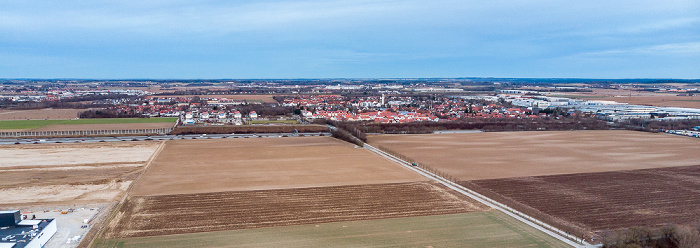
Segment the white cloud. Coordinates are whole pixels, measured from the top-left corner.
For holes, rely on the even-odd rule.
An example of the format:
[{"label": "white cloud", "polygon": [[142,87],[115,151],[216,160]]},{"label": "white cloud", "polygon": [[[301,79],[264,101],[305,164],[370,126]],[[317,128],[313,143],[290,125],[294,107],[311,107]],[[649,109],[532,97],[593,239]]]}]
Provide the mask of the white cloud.
[{"label": "white cloud", "polygon": [[[658,61],[684,58],[696,67],[700,36],[700,1],[686,0],[621,0],[617,1],[601,0],[580,1],[538,0],[519,1],[507,0],[478,1],[474,0],[228,0],[127,0],[61,1],[34,0],[30,1],[0,1],[0,47],[22,47],[28,56],[26,61],[50,61],[42,55],[54,56],[59,60],[75,56],[109,63],[164,63],[163,67],[185,72],[214,63],[241,65],[262,71],[270,67],[269,63],[278,63],[279,68],[304,69],[294,63],[299,60],[318,61],[318,71],[329,65],[351,72],[363,65],[383,65],[383,69],[412,74],[420,70],[449,71],[445,69],[484,65],[479,69],[507,72],[523,75],[525,69],[507,65],[532,65],[532,70],[539,70],[538,61],[563,60],[573,68],[581,61],[601,62],[627,60],[642,63],[653,55]],[[450,64],[439,65],[440,61],[450,61]],[[399,67],[414,64],[413,69]],[[79,64],[74,61],[65,64]]]},{"label": "white cloud", "polygon": [[655,22],[652,22],[641,25],[625,27],[618,30],[619,32],[630,33],[645,33],[679,28],[690,27],[700,24],[700,17],[687,17],[685,18],[680,18],[666,19]]},{"label": "white cloud", "polygon": [[700,42],[687,42],[685,43],[674,43],[648,46],[636,47],[625,49],[619,49],[599,51],[593,52],[579,53],[567,57],[600,57],[623,56],[648,55],[673,56],[695,56],[700,55]]}]

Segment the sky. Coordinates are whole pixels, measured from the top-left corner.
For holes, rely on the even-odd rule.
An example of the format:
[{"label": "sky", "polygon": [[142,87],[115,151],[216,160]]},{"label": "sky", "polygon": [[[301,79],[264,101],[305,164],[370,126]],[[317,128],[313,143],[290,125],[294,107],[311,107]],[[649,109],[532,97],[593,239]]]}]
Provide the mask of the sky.
[{"label": "sky", "polygon": [[700,79],[700,1],[692,0],[614,0],[535,0],[519,1],[485,0],[481,1],[463,0],[231,0],[225,1],[157,0],[78,1],[32,0],[2,0],[0,4],[0,78],[179,79],[308,78],[386,78],[475,77],[616,78],[665,78]]}]

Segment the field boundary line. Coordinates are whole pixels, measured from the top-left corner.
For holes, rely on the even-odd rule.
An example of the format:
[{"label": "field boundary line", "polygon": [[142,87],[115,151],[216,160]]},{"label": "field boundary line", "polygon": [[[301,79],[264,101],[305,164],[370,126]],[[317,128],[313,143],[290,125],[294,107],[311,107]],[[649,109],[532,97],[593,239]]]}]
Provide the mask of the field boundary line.
[{"label": "field boundary line", "polygon": [[147,162],[144,166],[143,172],[133,181],[132,182],[127,189],[125,194],[122,200],[126,199],[134,185],[140,180],[147,171],[150,166],[164,148],[167,142],[168,141],[161,141],[161,143],[154,153],[151,156],[147,161]]},{"label": "field boundary line", "polygon": [[552,226],[496,201],[467,188],[446,179],[433,173],[417,167],[397,157],[372,146],[368,144],[364,144],[365,148],[414,171],[424,176],[434,180],[448,187],[479,202],[502,212],[561,241],[576,248],[598,247],[602,247],[602,244],[595,245],[568,234],[567,233]]},{"label": "field boundary line", "polygon": [[146,172],[148,168],[163,149],[164,149],[166,141],[162,141],[160,145],[147,161],[141,174],[134,180],[132,182],[126,190],[124,195],[116,205],[111,209],[109,214],[107,218],[101,224],[100,228],[95,236],[84,246],[82,246],[82,241],[77,247],[85,247],[89,248],[94,247],[95,241],[101,237],[109,223],[113,220],[116,214],[121,208],[128,197],[132,188],[135,184]]}]

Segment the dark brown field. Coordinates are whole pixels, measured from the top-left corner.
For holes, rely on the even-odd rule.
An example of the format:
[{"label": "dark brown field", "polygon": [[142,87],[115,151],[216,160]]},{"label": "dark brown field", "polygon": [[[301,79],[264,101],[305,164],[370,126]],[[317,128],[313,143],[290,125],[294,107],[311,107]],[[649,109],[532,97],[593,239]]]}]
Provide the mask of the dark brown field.
[{"label": "dark brown field", "polygon": [[423,182],[402,183],[288,189],[272,190],[237,191],[210,193],[131,197],[124,204],[108,227],[104,238],[121,238],[229,230],[347,221],[460,213],[486,210],[486,207],[453,192],[435,183]]},{"label": "dark brown field", "polygon": [[598,233],[607,229],[611,230],[637,226],[659,227],[669,224],[700,224],[700,165],[692,166],[624,171],[529,177],[470,181],[463,184],[479,191],[501,202],[569,231],[580,231]]}]

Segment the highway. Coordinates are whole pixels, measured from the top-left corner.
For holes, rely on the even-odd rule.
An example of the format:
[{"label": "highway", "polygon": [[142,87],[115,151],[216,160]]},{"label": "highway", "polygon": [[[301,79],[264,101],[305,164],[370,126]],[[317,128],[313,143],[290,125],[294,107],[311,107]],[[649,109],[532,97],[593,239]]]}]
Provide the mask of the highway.
[{"label": "highway", "polygon": [[270,133],[248,134],[204,134],[182,135],[168,135],[146,136],[123,136],[91,137],[54,138],[22,138],[0,139],[0,145],[19,144],[31,144],[64,143],[84,143],[107,142],[132,141],[155,140],[182,140],[205,139],[238,138],[258,138],[281,137],[308,136],[329,136],[332,134],[323,132],[325,133],[301,133],[297,134],[291,133]]}]

